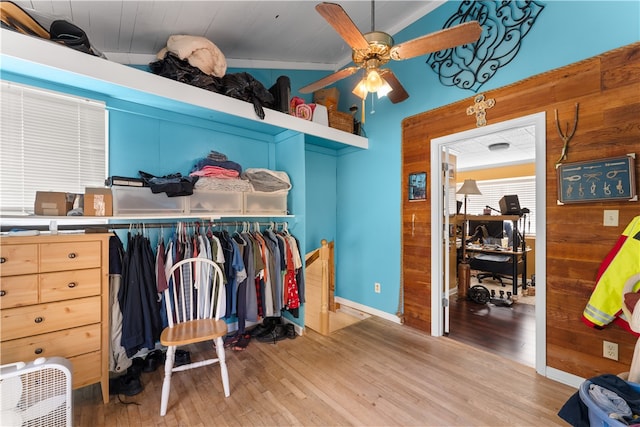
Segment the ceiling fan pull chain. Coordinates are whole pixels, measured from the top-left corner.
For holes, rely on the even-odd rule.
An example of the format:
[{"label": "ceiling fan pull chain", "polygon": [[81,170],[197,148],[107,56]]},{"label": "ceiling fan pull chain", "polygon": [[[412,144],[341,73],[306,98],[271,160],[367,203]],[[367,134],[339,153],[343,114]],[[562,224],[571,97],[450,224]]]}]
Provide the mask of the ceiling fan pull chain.
[{"label": "ceiling fan pull chain", "polygon": [[371,100],[372,105],[370,114],[372,115],[375,114],[375,94],[373,93],[372,92],[371,97],[372,102]]}]

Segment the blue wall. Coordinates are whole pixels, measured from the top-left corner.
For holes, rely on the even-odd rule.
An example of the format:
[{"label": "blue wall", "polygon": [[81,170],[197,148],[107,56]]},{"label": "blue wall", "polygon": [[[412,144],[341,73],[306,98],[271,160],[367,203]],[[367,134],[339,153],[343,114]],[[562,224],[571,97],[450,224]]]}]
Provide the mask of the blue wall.
[{"label": "blue wall", "polygon": [[[401,189],[407,179],[401,177],[401,122],[404,118],[467,98],[474,97],[474,92],[441,85],[437,75],[426,66],[426,56],[388,64],[410,95],[409,99],[399,104],[391,104],[386,98],[375,102],[375,114],[371,115],[371,96],[367,100],[367,115],[364,127],[369,138],[369,150],[352,153],[338,158],[337,215],[337,258],[336,295],[388,313],[396,313],[401,273]],[[481,88],[480,92],[504,86],[542,72],[564,66],[640,40],[640,1],[550,1],[544,3],[545,7],[534,26],[523,41],[520,52],[512,62],[502,69]],[[440,29],[447,19],[458,8],[459,2],[448,2],[394,37],[396,44]],[[350,93],[357,80],[355,76],[338,83],[341,94],[339,109],[346,112],[351,104],[360,105],[360,100]],[[374,293],[374,282],[381,282],[381,294]]]},{"label": "blue wall", "polygon": [[306,235],[307,241],[306,245],[308,252],[319,247],[321,240],[325,239],[329,242],[336,240],[336,216],[337,160],[334,154],[307,150],[305,158],[307,179],[306,184]]}]

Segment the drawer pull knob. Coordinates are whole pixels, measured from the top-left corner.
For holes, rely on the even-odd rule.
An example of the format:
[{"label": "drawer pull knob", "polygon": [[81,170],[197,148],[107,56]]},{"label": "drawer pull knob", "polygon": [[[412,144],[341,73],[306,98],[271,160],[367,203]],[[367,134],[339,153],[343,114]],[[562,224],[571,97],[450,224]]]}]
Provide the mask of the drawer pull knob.
[{"label": "drawer pull knob", "polygon": [[38,355],[43,353],[44,350],[41,348],[36,348],[34,352],[34,353]]},{"label": "drawer pull knob", "polygon": [[75,288],[77,285],[78,284],[74,282],[70,282],[68,285],[69,288]]},{"label": "drawer pull knob", "polygon": [[6,295],[6,291],[4,290],[0,290],[0,296],[4,296]]},{"label": "drawer pull knob", "polygon": [[44,318],[42,317],[37,317],[34,319],[35,323],[40,323],[44,321]]},{"label": "drawer pull knob", "polygon": [[77,254],[72,252],[73,253],[69,253],[68,256],[68,258],[73,259],[77,257]]},{"label": "drawer pull knob", "polygon": [[6,263],[7,259],[4,257],[0,257],[0,264]]}]

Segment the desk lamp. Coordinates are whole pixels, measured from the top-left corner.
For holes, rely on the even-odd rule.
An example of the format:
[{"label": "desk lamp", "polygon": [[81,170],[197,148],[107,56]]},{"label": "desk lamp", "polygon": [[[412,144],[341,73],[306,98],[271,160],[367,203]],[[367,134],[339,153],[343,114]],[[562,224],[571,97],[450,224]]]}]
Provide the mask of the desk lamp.
[{"label": "desk lamp", "polygon": [[467,292],[470,286],[470,267],[466,255],[466,238],[467,216],[467,201],[468,195],[480,195],[482,194],[478,188],[475,180],[470,179],[466,179],[460,189],[455,194],[464,194],[464,220],[462,230],[462,259],[458,266],[459,297],[462,298],[467,298]]}]

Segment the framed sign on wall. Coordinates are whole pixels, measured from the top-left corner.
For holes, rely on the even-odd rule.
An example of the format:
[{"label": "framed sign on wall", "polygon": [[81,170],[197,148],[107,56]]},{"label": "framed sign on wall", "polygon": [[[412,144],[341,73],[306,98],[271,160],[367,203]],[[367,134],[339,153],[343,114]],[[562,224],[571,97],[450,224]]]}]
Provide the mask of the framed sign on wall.
[{"label": "framed sign on wall", "polygon": [[408,185],[408,201],[427,200],[427,193],[426,184],[427,176],[426,172],[421,172],[417,173],[413,173],[409,174]]},{"label": "framed sign on wall", "polygon": [[617,200],[638,201],[635,183],[635,152],[622,156],[589,161],[558,164],[557,169],[558,191],[558,204]]}]

